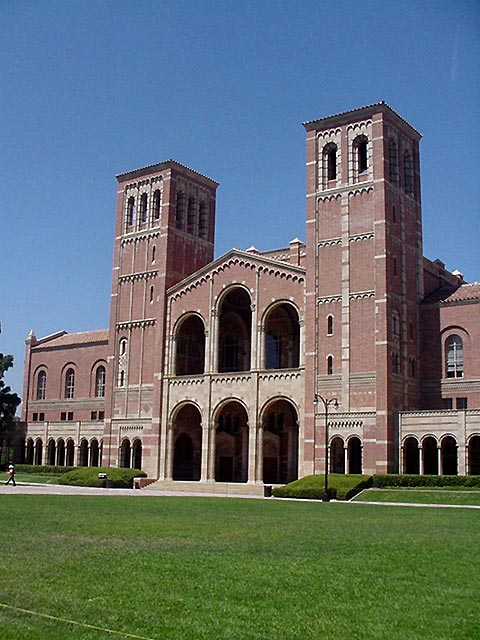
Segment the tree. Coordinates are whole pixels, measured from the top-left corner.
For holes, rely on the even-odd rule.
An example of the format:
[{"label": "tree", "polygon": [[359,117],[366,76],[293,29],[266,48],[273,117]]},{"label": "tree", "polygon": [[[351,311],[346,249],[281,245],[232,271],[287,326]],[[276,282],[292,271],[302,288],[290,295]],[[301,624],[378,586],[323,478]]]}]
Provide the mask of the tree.
[{"label": "tree", "polygon": [[12,392],[10,387],[5,385],[3,378],[6,371],[13,366],[13,356],[0,354],[0,433],[1,433],[11,426],[18,406],[21,402],[20,398],[17,394]]}]

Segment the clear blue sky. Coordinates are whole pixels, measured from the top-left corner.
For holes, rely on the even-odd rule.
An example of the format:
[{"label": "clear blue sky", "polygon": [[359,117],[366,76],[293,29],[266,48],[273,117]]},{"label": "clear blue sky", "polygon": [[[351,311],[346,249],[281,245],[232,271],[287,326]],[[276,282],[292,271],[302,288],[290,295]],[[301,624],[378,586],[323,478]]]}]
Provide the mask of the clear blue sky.
[{"label": "clear blue sky", "polygon": [[0,351],[15,355],[15,368],[6,381],[21,394],[24,340],[32,327],[38,337],[63,329],[73,332],[107,327],[111,272],[116,173],[173,158],[219,181],[215,254],[220,255],[233,246],[244,249],[253,244],[262,250],[284,246],[295,236],[305,239],[304,132],[301,122],[384,100],[424,135],[421,153],[425,256],[442,259],[449,269],[460,268],[468,281],[480,280],[479,149],[480,3],[473,1],[296,1],[96,1],[0,0],[0,22],[2,26],[0,125],[2,148],[1,210]]}]

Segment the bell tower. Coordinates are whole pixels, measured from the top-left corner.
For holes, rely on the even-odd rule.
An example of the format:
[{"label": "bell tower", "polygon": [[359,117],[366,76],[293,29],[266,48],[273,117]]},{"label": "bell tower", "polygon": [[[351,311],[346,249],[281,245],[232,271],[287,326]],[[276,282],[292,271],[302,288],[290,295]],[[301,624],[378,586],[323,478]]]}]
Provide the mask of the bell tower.
[{"label": "bell tower", "polygon": [[[307,251],[306,324],[314,329],[306,335],[306,439],[305,460],[310,462],[310,472],[323,472],[325,456],[324,420],[312,403],[316,393],[326,398],[336,397],[341,404],[337,417],[330,422],[330,436],[338,433],[346,445],[351,435],[361,442],[361,469],[366,473],[383,473],[396,470],[398,451],[396,411],[419,408],[418,362],[419,358],[418,307],[423,291],[423,267],[419,159],[420,134],[387,105],[381,102],[366,107],[305,123],[307,138]],[[344,471],[349,471],[347,458]]]},{"label": "bell tower", "polygon": [[110,384],[107,394],[104,447],[106,464],[117,465],[122,456],[130,455],[129,451],[122,451],[122,440],[134,443],[136,435],[140,437],[145,451],[142,459],[149,461],[148,474],[154,476],[159,475],[157,468],[162,391],[162,382],[165,344],[166,290],[213,260],[214,246],[216,182],[170,159],[164,162],[118,175],[118,183],[109,336],[109,350]]}]

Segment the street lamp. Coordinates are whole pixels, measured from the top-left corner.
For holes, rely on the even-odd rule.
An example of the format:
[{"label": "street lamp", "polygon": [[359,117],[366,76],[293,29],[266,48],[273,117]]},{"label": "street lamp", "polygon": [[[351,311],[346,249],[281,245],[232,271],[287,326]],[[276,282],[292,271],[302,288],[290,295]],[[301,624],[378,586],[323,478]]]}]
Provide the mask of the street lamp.
[{"label": "street lamp", "polygon": [[337,398],[325,398],[319,394],[315,394],[314,399],[314,404],[317,408],[319,401],[323,403],[325,416],[325,463],[324,486],[324,492],[322,497],[322,501],[327,502],[330,500],[328,492],[329,455],[329,446],[328,448],[329,440],[328,413],[329,406],[333,406],[333,408],[338,409],[339,405]]}]

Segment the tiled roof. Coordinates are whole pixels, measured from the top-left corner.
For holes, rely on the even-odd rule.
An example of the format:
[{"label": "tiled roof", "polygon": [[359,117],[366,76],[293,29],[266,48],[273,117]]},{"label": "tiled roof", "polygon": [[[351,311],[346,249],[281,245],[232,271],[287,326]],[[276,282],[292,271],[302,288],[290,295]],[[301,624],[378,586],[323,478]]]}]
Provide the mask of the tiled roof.
[{"label": "tiled roof", "polygon": [[49,340],[48,337],[38,340],[38,343],[32,348],[43,346],[54,347],[77,345],[102,342],[107,342],[109,333],[108,329],[103,329],[101,330],[95,330],[86,332],[74,333],[71,334],[67,333],[58,337]]},{"label": "tiled roof", "polygon": [[199,176],[208,180],[213,184],[218,186],[219,183],[205,175],[187,166],[172,159],[164,161],[122,173],[116,175],[117,180],[137,177],[147,172],[151,173],[156,171],[160,171],[167,168],[171,168],[172,165],[178,168],[186,169],[191,172]]},{"label": "tiled roof", "polygon": [[449,287],[442,287],[425,298],[423,302],[426,304],[430,304],[438,302],[446,304],[469,301],[480,300],[480,283],[478,282],[468,284],[464,284],[457,288]]}]

